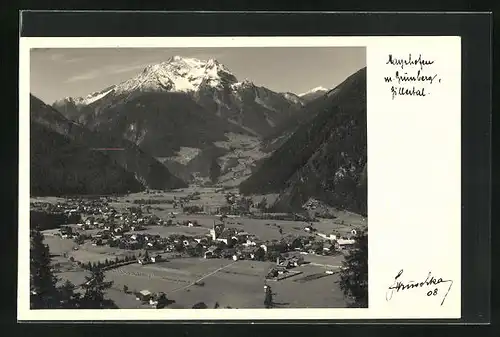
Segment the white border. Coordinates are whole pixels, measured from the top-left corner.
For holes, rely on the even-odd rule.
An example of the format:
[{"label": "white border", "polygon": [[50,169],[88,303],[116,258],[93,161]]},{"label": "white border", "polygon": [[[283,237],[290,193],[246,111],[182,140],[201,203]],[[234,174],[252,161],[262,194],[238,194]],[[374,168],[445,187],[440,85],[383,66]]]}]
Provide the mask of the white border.
[{"label": "white border", "polygon": [[[20,38],[19,105],[20,109],[19,156],[19,244],[18,279],[18,319],[35,321],[70,320],[84,320],[88,321],[105,320],[127,321],[132,320],[226,320],[293,319],[310,320],[333,319],[460,318],[460,197],[456,198],[456,193],[460,194],[460,179],[456,180],[457,185],[449,191],[450,195],[454,195],[450,202],[450,211],[452,215],[448,224],[443,224],[453,234],[448,243],[454,256],[450,258],[451,271],[454,276],[454,293],[446,299],[450,304],[444,309],[437,306],[424,306],[419,302],[396,303],[382,306],[376,297],[384,296],[379,285],[374,285],[375,274],[385,262],[374,260],[378,253],[373,251],[387,246],[385,242],[374,241],[375,235],[370,235],[369,268],[369,289],[370,307],[366,309],[209,309],[202,310],[190,309],[167,309],[157,310],[139,309],[93,310],[29,310],[29,273],[28,254],[24,253],[29,251],[29,118],[30,48],[119,48],[233,47],[367,47],[368,123],[369,151],[370,163],[378,154],[373,150],[380,150],[371,145],[370,137],[378,133],[372,128],[377,117],[373,114],[386,107],[379,105],[374,93],[380,86],[374,70],[384,66],[380,61],[371,57],[371,52],[396,46],[404,50],[404,46],[418,46],[430,51],[446,42],[452,59],[453,72],[458,70],[458,83],[450,89],[456,101],[460,102],[460,69],[455,66],[460,64],[460,37],[397,37],[189,37],[171,37],[167,38],[145,37],[126,38],[112,37],[86,38]],[[458,147],[458,154],[453,149],[450,170],[454,177],[460,178],[460,134],[455,128],[461,124],[459,119],[449,123],[454,129],[450,135]],[[368,205],[371,213],[378,197],[369,186]],[[370,234],[376,234],[383,229],[383,224],[377,224],[370,218]],[[376,165],[370,165],[369,169],[370,181],[374,182],[372,173],[379,174],[371,169]],[[460,106],[458,102],[458,108],[454,103],[451,109],[460,116]],[[453,83],[457,82],[457,78],[453,78]],[[440,250],[444,247],[433,247]],[[454,166],[458,163],[458,169]],[[415,256],[407,256],[411,259]]]}]

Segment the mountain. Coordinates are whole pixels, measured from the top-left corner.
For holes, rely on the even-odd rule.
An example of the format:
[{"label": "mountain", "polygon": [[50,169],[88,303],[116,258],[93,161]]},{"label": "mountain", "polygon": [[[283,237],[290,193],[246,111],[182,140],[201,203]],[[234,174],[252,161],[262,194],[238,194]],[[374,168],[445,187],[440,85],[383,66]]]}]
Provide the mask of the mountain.
[{"label": "mountain", "polygon": [[[337,95],[350,81],[344,81],[336,87],[328,90],[323,87],[318,87],[297,96],[302,101],[302,107],[292,112],[291,117],[276,127],[273,132],[266,136],[263,141],[263,151],[267,153],[274,151],[284,144],[298,128],[300,125],[305,124],[313,120],[319,112],[329,108],[333,96]],[[303,96],[308,96],[309,98],[309,100],[303,100]],[[309,96],[309,94],[315,94],[316,98]]]},{"label": "mountain", "polygon": [[[290,93],[278,93],[247,80],[239,81],[229,69],[213,58],[207,61],[175,56],[164,62],[148,66],[140,73],[125,81],[80,98],[67,98],[54,102],[53,107],[62,112],[66,117],[83,125],[91,130],[129,140],[157,159],[177,175],[191,182],[200,176],[208,178],[212,163],[216,160],[222,167],[223,180],[235,182],[247,177],[254,159],[266,156],[260,149],[262,139],[274,133],[277,127],[284,123],[303,107],[303,102],[297,95]],[[253,148],[249,149],[248,144],[252,144]]]},{"label": "mountain", "polygon": [[[171,174],[165,166],[143,151],[132,142],[103,132],[89,130],[80,124],[66,119],[63,115],[34,96],[30,94],[30,116],[32,128],[32,148],[32,158],[35,168],[38,162],[44,170],[50,170],[51,165],[65,167],[69,170],[76,170],[83,175],[91,174],[96,180],[100,181],[101,191],[97,187],[87,188],[88,183],[82,183],[82,193],[91,190],[94,195],[114,189],[115,180],[111,179],[107,174],[108,169],[118,170],[128,177],[126,180],[134,191],[146,188],[160,189],[183,187],[187,186],[184,182]],[[95,149],[111,148],[122,149],[114,151],[102,151]],[[86,156],[90,160],[95,160],[95,164],[85,164]],[[43,156],[47,157],[47,161],[41,162]],[[134,182],[130,181],[129,177],[133,178]],[[44,181],[40,178],[35,181]],[[65,186],[62,182],[60,186]]]},{"label": "mountain", "polygon": [[[147,66],[144,70],[135,76],[123,82],[83,97],[75,98],[68,97],[53,103],[53,107],[62,112],[66,117],[90,126],[104,122],[100,116],[106,115],[109,110],[120,108],[120,114],[127,114],[126,109],[137,104],[139,99],[144,108],[148,110],[148,99],[143,96],[156,97],[150,94],[178,94],[174,97],[185,97],[181,103],[176,100],[167,101],[160,107],[156,105],[163,113],[170,109],[179,109],[179,104],[191,104],[195,103],[210,113],[227,122],[241,126],[250,133],[257,135],[265,135],[272,131],[275,125],[288,117],[293,110],[301,106],[302,102],[298,96],[288,93],[278,93],[264,87],[256,85],[248,80],[239,82],[234,74],[226,67],[214,59],[203,61],[198,59],[175,56],[164,62]],[[176,102],[178,106],[170,107],[172,101]]]},{"label": "mountain", "polygon": [[37,122],[32,122],[30,126],[30,187],[32,196],[80,194],[103,194],[136,192],[141,190],[142,186],[131,173],[126,171],[105,155],[73,142],[68,138]]},{"label": "mountain", "polygon": [[298,96],[302,101],[303,102],[309,102],[323,95],[327,92],[329,91],[329,89],[319,86],[308,91],[300,94]]},{"label": "mountain", "polygon": [[334,206],[363,214],[367,213],[367,132],[366,109],[366,68],[362,68],[334,89],[305,106],[313,117],[301,123],[277,150],[269,157],[263,160],[258,169],[246,180],[240,184],[240,191],[244,194],[253,194],[280,193],[273,207],[275,210],[284,211],[298,210],[309,198],[313,197]]}]

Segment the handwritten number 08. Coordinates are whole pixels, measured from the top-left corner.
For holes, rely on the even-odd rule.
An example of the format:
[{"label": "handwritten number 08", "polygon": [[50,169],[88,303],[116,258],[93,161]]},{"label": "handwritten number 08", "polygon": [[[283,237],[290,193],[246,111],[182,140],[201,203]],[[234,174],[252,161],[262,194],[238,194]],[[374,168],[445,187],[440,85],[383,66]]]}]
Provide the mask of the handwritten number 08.
[{"label": "handwritten number 08", "polygon": [[427,296],[432,296],[430,295],[436,296],[438,292],[438,289],[437,288],[432,291],[428,291],[427,293]]}]

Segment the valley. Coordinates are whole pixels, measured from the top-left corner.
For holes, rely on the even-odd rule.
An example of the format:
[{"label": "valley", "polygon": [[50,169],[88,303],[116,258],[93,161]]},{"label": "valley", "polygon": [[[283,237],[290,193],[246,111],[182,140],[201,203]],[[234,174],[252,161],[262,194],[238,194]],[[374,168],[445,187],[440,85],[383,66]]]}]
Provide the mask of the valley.
[{"label": "valley", "polygon": [[[277,307],[344,307],[348,305],[336,283],[345,252],[334,253],[326,250],[330,241],[320,235],[334,232],[340,237],[352,236],[352,230],[366,230],[366,218],[340,210],[335,211],[335,219],[316,218],[314,222],[266,219],[254,219],[252,215],[230,215],[222,221],[218,210],[227,205],[226,196],[230,193],[237,195],[236,190],[224,190],[192,186],[185,189],[167,192],[155,191],[136,193],[120,197],[64,198],[32,197],[32,203],[47,203],[60,206],[60,211],[75,209],[79,206],[93,204],[92,215],[81,212],[82,217],[75,223],[67,223],[57,228],[43,231],[45,241],[53,255],[53,264],[61,283],[67,280],[76,285],[82,284],[89,273],[85,266],[89,263],[106,263],[130,256],[135,256],[125,265],[115,266],[110,262],[105,274],[107,279],[113,281],[113,286],[105,294],[121,308],[151,308],[150,302],[136,301],[136,293],[146,289],[152,293],[164,293],[172,303],[169,308],[189,308],[201,301],[211,308],[217,303],[222,308],[262,308],[263,284],[270,284],[276,294]],[[285,249],[275,256],[303,256],[303,264],[290,270],[297,274],[280,281],[272,281],[266,277],[276,264],[272,257],[260,259],[246,255],[250,249],[264,245],[269,253],[275,249]],[[208,258],[203,255],[219,242],[212,238],[210,230],[217,224],[222,224],[230,231],[238,233],[239,241],[229,246],[224,243],[218,256]],[[199,199],[188,201],[189,206],[198,205],[204,210],[200,213],[189,214],[173,204],[174,200],[185,200],[191,195],[198,195]],[[147,238],[152,247],[145,243],[132,247],[116,246],[111,242],[130,242],[131,238],[137,240]],[[298,241],[303,240],[308,244],[293,249],[279,248],[282,243]],[[190,251],[190,245],[197,243],[199,237],[203,247],[198,255]],[[158,258],[156,262],[140,263],[148,250],[149,256]],[[188,242],[179,249],[174,242],[177,238]],[[304,230],[313,223],[316,235]],[[254,196],[255,203],[264,196]],[[129,225],[142,223],[138,229]],[[131,206],[139,215],[134,218]],[[257,215],[259,211],[252,208],[251,213]],[[203,280],[202,286],[195,283]],[[70,235],[66,228],[72,228]],[[125,292],[124,286],[131,290]]]},{"label": "valley", "polygon": [[83,298],[96,273],[101,272],[110,285],[103,294],[119,308],[268,308],[270,295],[273,308],[315,308],[350,307],[354,301],[339,284],[352,253],[363,249],[367,234],[366,67],[357,70],[339,84],[330,88],[319,86],[300,94],[276,91],[247,79],[241,80],[226,66],[214,58],[203,60],[192,57],[171,56],[164,61],[148,65],[138,73],[80,97],[66,97],[50,103],[30,95],[30,194],[32,239],[40,232],[50,252],[50,267],[61,286],[68,280]]}]

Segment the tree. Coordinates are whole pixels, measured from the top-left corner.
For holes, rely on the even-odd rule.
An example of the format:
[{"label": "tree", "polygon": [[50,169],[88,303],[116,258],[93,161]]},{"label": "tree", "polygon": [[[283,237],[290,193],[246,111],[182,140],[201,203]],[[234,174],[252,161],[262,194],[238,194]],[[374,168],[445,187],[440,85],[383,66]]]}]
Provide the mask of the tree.
[{"label": "tree", "polygon": [[266,260],[265,259],[266,254],[265,250],[261,247],[259,247],[255,252],[254,257],[255,255],[255,260],[262,261]]},{"label": "tree", "polygon": [[262,212],[266,212],[267,210],[267,199],[266,197],[262,197],[264,198],[257,204],[257,208]]},{"label": "tree", "polygon": [[48,309],[55,308],[59,305],[58,297],[58,293],[56,288],[57,278],[53,275],[51,267],[51,260],[48,246],[44,244],[43,234],[37,229],[31,231],[30,254],[30,285],[31,295],[30,304],[32,309]]},{"label": "tree", "polygon": [[340,286],[345,296],[353,300],[352,306],[359,307],[368,307],[368,236],[367,232],[360,232],[355,237],[355,243],[353,248],[343,262],[343,267],[340,273]]},{"label": "tree", "polygon": [[74,238],[74,242],[77,244],[83,244],[84,242],[84,237],[81,235],[79,235]]},{"label": "tree", "polygon": [[276,261],[281,255],[279,251],[275,250],[268,250],[266,255],[266,259],[269,261]]},{"label": "tree", "polygon": [[219,164],[218,163],[216,158],[213,158],[210,168],[210,170],[209,175],[212,182],[213,183],[215,184],[221,173],[221,168]]},{"label": "tree", "polygon": [[166,297],[165,293],[161,293],[158,298],[156,308],[159,309],[165,308],[168,304],[168,299]]},{"label": "tree", "polygon": [[85,291],[83,298],[83,307],[91,309],[104,309],[115,304],[111,301],[104,298],[104,294],[107,289],[111,288],[113,281],[105,281],[104,271],[100,268],[94,268],[90,276],[86,276],[86,282],[81,286]]},{"label": "tree", "polygon": [[265,288],[265,295],[264,304],[266,308],[271,308],[273,305],[273,295],[272,290],[270,286],[266,285]]},{"label": "tree", "polygon": [[79,293],[75,293],[75,285],[68,280],[66,280],[64,284],[59,288],[59,290],[61,301],[61,307],[68,309],[75,308],[79,308],[80,306],[81,295]]},{"label": "tree", "polygon": [[200,303],[196,303],[192,308],[193,309],[206,309],[209,307],[203,302],[198,302]]}]

